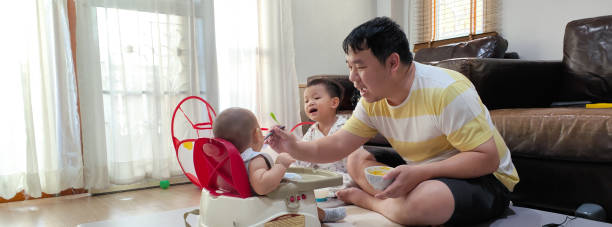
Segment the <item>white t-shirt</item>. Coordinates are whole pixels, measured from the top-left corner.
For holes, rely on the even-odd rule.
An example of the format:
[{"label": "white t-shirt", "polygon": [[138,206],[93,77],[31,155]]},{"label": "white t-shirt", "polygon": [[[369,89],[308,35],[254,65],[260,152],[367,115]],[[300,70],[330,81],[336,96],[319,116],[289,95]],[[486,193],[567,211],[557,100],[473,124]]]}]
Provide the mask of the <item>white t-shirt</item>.
[{"label": "white t-shirt", "polygon": [[[347,171],[346,166],[346,157],[341,160],[331,163],[314,163],[303,161],[296,161],[292,166],[309,167],[315,169],[320,169],[335,172],[343,176],[343,185],[336,187],[330,187],[330,192],[334,193],[339,190],[344,189],[352,181]],[[322,138],[326,136],[319,130],[318,122],[310,127],[305,134],[302,139],[304,141],[313,141]],[[336,121],[329,130],[328,135],[331,135],[342,128],[348,117],[341,115],[337,115]]]}]

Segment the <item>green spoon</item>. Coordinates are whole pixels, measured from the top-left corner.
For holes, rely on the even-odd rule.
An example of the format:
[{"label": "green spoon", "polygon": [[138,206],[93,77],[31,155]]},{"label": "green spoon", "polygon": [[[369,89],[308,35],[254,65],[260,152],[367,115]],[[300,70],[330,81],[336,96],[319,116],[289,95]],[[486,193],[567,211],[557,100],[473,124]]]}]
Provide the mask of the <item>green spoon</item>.
[{"label": "green spoon", "polygon": [[274,113],[272,112],[270,112],[270,115],[275,122],[279,125],[281,124],[277,119]]}]

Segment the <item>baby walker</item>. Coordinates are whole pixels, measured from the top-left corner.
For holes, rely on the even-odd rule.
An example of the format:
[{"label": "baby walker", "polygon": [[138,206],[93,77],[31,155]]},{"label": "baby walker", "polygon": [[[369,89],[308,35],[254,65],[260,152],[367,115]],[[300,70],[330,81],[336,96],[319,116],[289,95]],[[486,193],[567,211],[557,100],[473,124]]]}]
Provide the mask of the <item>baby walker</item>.
[{"label": "baby walker", "polygon": [[[288,173],[276,190],[264,196],[254,195],[251,190],[246,169],[238,151],[231,143],[222,139],[212,138],[212,126],[213,118],[216,114],[211,106],[204,100],[198,97],[192,96],[180,102],[174,112],[172,120],[172,136],[179,163],[185,174],[194,184],[202,188],[202,194],[200,202],[200,214],[199,223],[200,227],[236,226],[321,226],[318,217],[314,193],[314,189],[342,185],[342,176],[332,172],[307,168],[288,168]],[[195,138],[178,139],[175,135],[174,128],[176,114],[179,110],[187,120],[182,123],[189,128],[195,130]],[[207,122],[194,124],[185,110],[194,105],[182,107],[188,100],[203,103],[207,114],[200,113],[202,119],[208,117]],[[187,158],[191,154],[191,159]]]}]

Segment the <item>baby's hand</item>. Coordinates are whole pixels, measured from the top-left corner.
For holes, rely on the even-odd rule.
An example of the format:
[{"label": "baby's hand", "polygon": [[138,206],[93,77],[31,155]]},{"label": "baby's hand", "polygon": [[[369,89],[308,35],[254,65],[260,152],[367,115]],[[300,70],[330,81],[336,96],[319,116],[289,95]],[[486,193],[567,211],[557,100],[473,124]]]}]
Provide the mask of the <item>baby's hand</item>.
[{"label": "baby's hand", "polygon": [[286,167],[287,169],[294,161],[295,163],[295,159],[287,153],[280,153],[277,158],[275,162],[275,163],[280,164]]}]

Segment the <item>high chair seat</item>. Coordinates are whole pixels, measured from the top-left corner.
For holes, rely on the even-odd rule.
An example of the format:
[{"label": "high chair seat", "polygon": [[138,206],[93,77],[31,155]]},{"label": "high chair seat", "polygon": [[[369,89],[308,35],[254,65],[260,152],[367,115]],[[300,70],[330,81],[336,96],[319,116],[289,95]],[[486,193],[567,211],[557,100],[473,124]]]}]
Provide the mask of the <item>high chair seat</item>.
[{"label": "high chair seat", "polygon": [[199,223],[201,227],[228,226],[320,226],[315,202],[314,189],[342,185],[342,176],[332,172],[307,168],[290,168],[286,171],[300,176],[289,179],[284,178],[276,190],[264,196],[254,196],[251,190],[246,169],[238,151],[230,142],[216,138],[201,138],[195,140],[193,150],[194,164],[198,180],[203,187],[200,208],[200,216]]}]

